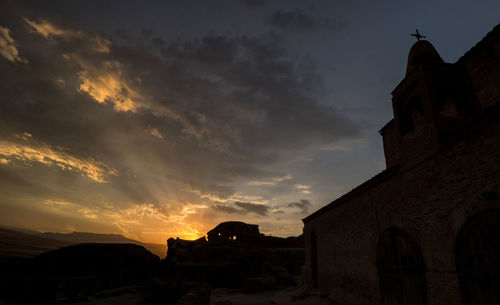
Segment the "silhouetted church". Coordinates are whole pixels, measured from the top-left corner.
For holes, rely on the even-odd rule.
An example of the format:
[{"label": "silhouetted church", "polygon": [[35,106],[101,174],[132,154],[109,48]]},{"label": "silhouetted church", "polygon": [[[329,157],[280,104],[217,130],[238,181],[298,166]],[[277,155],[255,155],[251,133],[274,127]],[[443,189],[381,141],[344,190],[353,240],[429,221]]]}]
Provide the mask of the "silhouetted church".
[{"label": "silhouetted church", "polygon": [[408,305],[430,304],[435,305],[455,304],[482,305],[500,304],[500,171],[500,25],[497,25],[488,35],[454,64],[444,62],[431,44],[423,39],[415,43],[409,53],[406,75],[392,93],[393,119],[380,130],[383,140],[387,169],[331,203],[303,219],[306,248],[304,279],[306,286],[328,290],[339,297],[358,298],[359,304]]}]

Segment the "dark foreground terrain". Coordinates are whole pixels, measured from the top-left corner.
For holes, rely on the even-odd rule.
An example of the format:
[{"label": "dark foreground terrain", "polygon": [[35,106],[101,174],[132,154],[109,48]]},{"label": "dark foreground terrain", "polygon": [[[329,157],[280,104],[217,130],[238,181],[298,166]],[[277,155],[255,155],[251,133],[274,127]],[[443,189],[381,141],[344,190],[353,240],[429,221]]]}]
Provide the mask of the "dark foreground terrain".
[{"label": "dark foreground terrain", "polygon": [[130,239],[118,234],[102,234],[82,232],[63,233],[43,232],[18,228],[0,227],[0,257],[32,257],[38,254],[63,247],[76,244],[85,243],[107,243],[114,244],[119,243],[123,244],[126,243],[139,245],[145,248],[161,258],[165,258],[167,249],[165,244],[143,243],[136,240]]},{"label": "dark foreground terrain", "polygon": [[267,236],[260,233],[257,226],[238,222],[227,222],[219,225],[208,233],[208,240],[204,237],[194,241],[168,239],[168,255],[162,260],[141,245],[129,243],[83,243],[74,245],[52,233],[50,237],[32,235],[20,232],[1,231],[2,250],[0,260],[2,271],[0,278],[0,304],[60,304],[71,303],[94,304],[217,304],[221,305],[240,304],[308,304],[311,299],[316,304],[329,304],[326,295],[307,295],[300,288],[302,267],[304,260],[303,237],[280,238]]}]

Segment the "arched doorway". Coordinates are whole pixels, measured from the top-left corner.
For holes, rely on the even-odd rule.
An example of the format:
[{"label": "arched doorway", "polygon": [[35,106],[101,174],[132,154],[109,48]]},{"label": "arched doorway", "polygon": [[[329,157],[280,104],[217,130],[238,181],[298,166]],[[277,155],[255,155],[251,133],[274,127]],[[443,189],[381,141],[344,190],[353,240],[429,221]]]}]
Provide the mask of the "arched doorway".
[{"label": "arched doorway", "polygon": [[500,305],[500,209],[494,209],[482,213],[471,218],[462,228],[457,238],[455,251],[458,276],[463,297],[463,301],[464,305]]},{"label": "arched doorway", "polygon": [[318,287],[318,268],[317,247],[317,242],[316,235],[314,231],[312,231],[311,234],[311,271],[313,289]]},{"label": "arched doorway", "polygon": [[425,269],[423,259],[418,247],[414,240],[403,230],[395,228],[391,228],[383,232],[381,236],[378,247],[378,268],[382,305],[427,305],[425,279]]}]

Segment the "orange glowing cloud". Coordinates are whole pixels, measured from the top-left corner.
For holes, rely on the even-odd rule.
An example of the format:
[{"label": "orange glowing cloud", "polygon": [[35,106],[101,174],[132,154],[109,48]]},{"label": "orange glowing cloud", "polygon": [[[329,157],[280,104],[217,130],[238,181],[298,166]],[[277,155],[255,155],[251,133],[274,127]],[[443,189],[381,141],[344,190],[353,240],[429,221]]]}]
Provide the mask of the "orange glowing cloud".
[{"label": "orange glowing cloud", "polygon": [[205,235],[208,227],[201,222],[197,221],[187,221],[186,217],[198,213],[199,209],[204,209],[206,206],[189,204],[181,210],[165,215],[159,208],[154,205],[149,203],[135,204],[127,208],[121,208],[109,204],[91,205],[69,201],[64,199],[51,198],[43,200],[39,208],[50,213],[66,217],[76,218],[98,224],[113,225],[122,235],[132,238],[147,242],[165,243],[168,238],[173,237],[178,237],[193,240]]},{"label": "orange glowing cloud", "polygon": [[150,135],[151,136],[155,137],[159,139],[163,139],[163,136],[157,128],[148,128],[147,130],[146,128],[146,133]]},{"label": "orange glowing cloud", "polygon": [[122,66],[118,61],[110,60],[103,62],[98,66],[85,60],[76,54],[64,54],[65,58],[74,62],[82,69],[78,74],[81,81],[79,89],[88,94],[97,102],[103,104],[108,102],[112,103],[115,110],[125,112],[129,111],[135,113],[138,106],[137,100],[142,99],[137,91],[129,85],[123,76],[122,70]]},{"label": "orange glowing cloud", "polygon": [[205,235],[200,230],[206,229],[203,224],[187,220],[187,217],[196,214],[202,209],[206,209],[207,205],[192,204],[188,203],[182,204],[182,209],[171,211],[167,215],[160,210],[157,206],[149,203],[141,203],[125,209],[105,209],[100,212],[98,217],[104,220],[108,223],[112,223],[118,227],[125,235],[132,236],[144,240],[164,241],[170,237],[180,237],[184,239],[195,239]]},{"label": "orange glowing cloud", "polygon": [[103,163],[96,161],[91,158],[87,159],[78,158],[58,148],[55,149],[43,143],[39,144],[34,142],[22,144],[5,141],[0,141],[0,156],[1,164],[8,164],[13,159],[19,160],[28,163],[38,163],[50,166],[60,167],[63,170],[79,172],[83,175],[99,183],[108,182],[104,179],[108,176],[117,176],[117,171]]},{"label": "orange glowing cloud", "polygon": [[[185,127],[181,130],[184,135],[198,139],[203,146],[217,152],[230,153],[230,147],[233,142],[240,142],[241,134],[239,129],[226,125],[222,128],[218,128],[217,123],[211,120],[204,115],[192,111],[189,116],[175,108],[151,102],[154,98],[148,96],[148,91],[143,87],[139,78],[127,74],[122,63],[112,57],[111,42],[97,35],[93,35],[82,31],[64,28],[56,25],[46,20],[35,21],[25,18],[23,19],[30,27],[33,32],[41,35],[51,42],[56,43],[60,40],[72,41],[83,47],[61,55],[67,60],[76,65],[80,69],[77,73],[80,82],[78,90],[89,95],[95,101],[101,104],[111,103],[115,111],[136,113],[140,107],[150,111],[156,116],[169,118],[179,122]],[[159,139],[164,138],[157,129],[152,128],[145,131],[150,135]],[[61,88],[65,88],[65,82],[61,79],[56,82]],[[98,54],[94,56],[93,52],[106,53],[106,60]],[[204,124],[197,124],[193,122],[193,117],[198,121]]]},{"label": "orange glowing cloud", "polygon": [[[79,89],[87,93],[99,103],[103,104],[109,101],[112,103],[116,111],[131,112],[136,112],[137,107],[136,104],[132,98],[136,96],[135,92],[131,88],[126,85],[120,77],[119,71],[115,72],[103,71],[93,71],[85,70],[79,73],[79,76],[82,82]],[[111,66],[115,65],[117,63],[110,62],[106,62],[106,65]]]},{"label": "orange glowing cloud", "polygon": [[58,27],[51,23],[46,20],[42,20],[39,22],[33,21],[26,18],[23,18],[26,23],[31,27],[31,30],[43,36],[47,39],[50,39],[54,37],[60,37],[66,39],[81,39],[89,42],[89,45],[91,45],[93,50],[102,53],[109,53],[111,45],[111,41],[105,39],[98,35],[90,35],[84,32],[69,29],[65,29]]},{"label": "orange glowing cloud", "polygon": [[49,210],[53,213],[66,216],[68,215],[86,218],[94,220],[98,218],[99,208],[94,208],[86,207],[76,203],[62,200],[52,199],[47,199],[43,201],[45,206],[45,210]]},{"label": "orange glowing cloud", "polygon": [[249,185],[258,186],[274,186],[286,180],[288,180],[292,179],[292,176],[290,175],[286,175],[284,176],[274,177],[269,179],[256,181],[251,181],[248,183]]},{"label": "orange glowing cloud", "polygon": [[[108,102],[112,103],[115,110],[125,112],[136,112],[137,106],[136,100],[140,98],[139,94],[126,81],[123,76],[122,70],[122,66],[117,60],[107,60],[97,63],[92,62],[84,59],[83,53],[78,50],[73,53],[63,54],[64,58],[72,61],[79,66],[81,70],[77,75],[81,81],[79,90],[88,94],[97,102],[103,104]],[[71,40],[81,42],[83,46],[100,53],[110,53],[111,42],[97,35],[93,35],[80,31],[62,28],[55,25],[46,20],[42,20],[38,22],[24,18],[24,20],[31,28],[31,30],[54,42],[53,38],[60,38],[66,40]]]},{"label": "orange glowing cloud", "polygon": [[16,46],[16,41],[11,37],[9,29],[4,27],[0,26],[0,55],[4,56],[6,59],[12,62],[16,62],[28,63],[27,59],[22,58],[19,56],[19,52]]}]

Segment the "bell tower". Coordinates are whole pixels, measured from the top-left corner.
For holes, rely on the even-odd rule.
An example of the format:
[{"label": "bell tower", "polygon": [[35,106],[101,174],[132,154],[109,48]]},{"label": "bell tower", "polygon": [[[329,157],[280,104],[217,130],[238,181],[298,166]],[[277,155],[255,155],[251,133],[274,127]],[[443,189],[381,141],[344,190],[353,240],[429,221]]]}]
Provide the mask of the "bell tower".
[{"label": "bell tower", "polygon": [[441,144],[454,132],[467,121],[474,111],[469,92],[466,74],[463,68],[459,65],[445,63],[435,49],[432,44],[425,40],[419,40],[410,49],[405,77],[392,92],[392,103],[394,118],[379,131],[383,137],[385,158],[387,167],[398,165],[405,166],[418,161],[436,152]]}]

